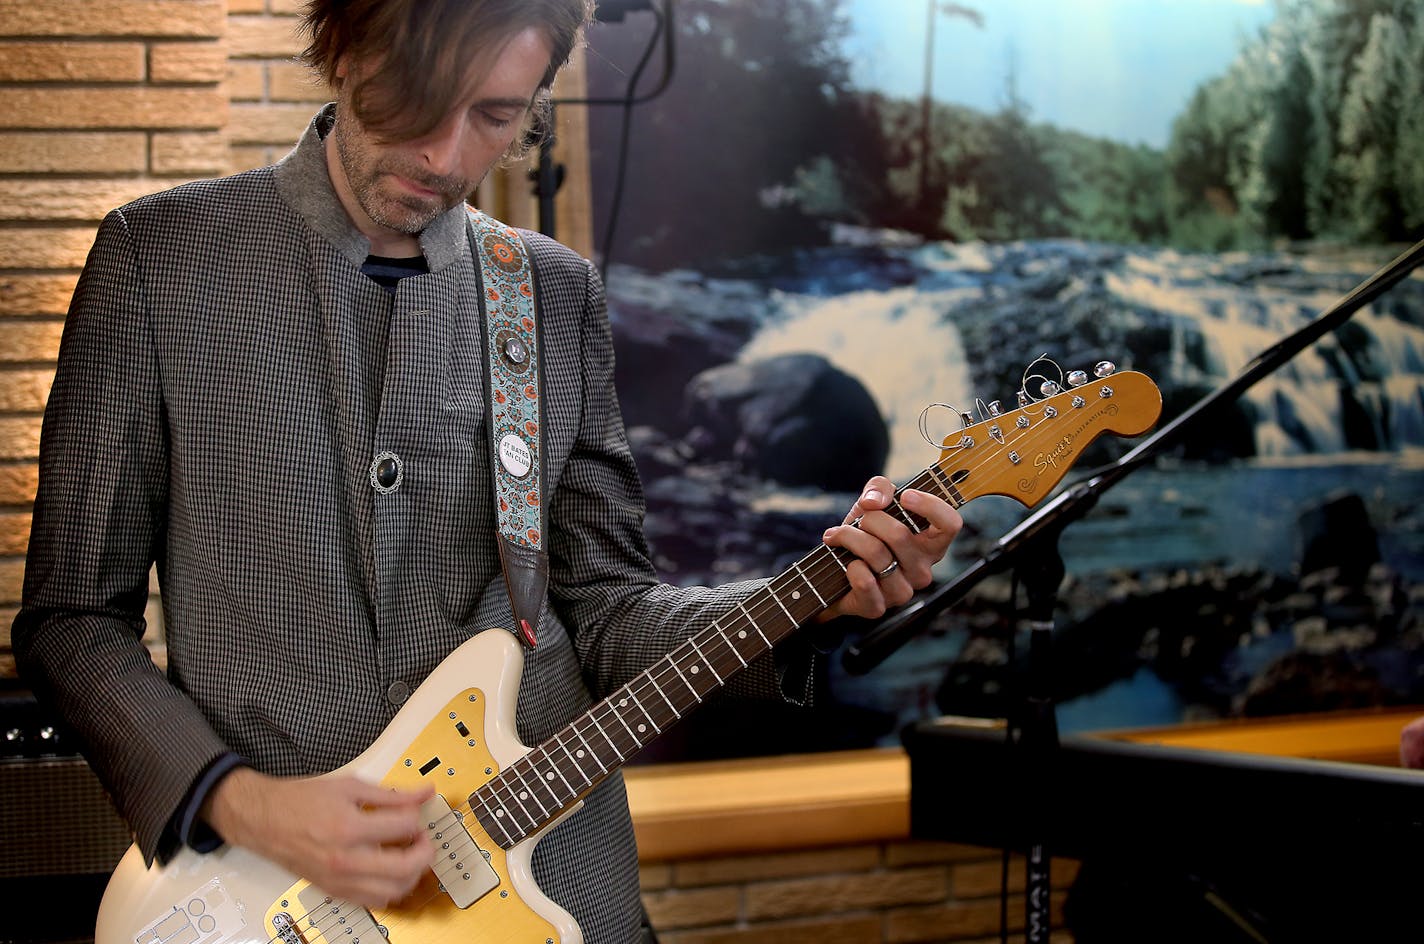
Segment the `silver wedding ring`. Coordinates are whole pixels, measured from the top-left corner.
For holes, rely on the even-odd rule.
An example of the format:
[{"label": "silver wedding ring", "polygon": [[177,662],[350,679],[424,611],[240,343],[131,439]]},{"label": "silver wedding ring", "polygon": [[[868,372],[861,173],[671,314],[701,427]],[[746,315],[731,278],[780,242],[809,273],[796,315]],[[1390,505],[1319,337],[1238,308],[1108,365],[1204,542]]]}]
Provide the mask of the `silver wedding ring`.
[{"label": "silver wedding ring", "polygon": [[898,569],[900,565],[898,559],[892,559],[891,563],[885,568],[876,573],[877,580],[882,579],[889,575]]}]

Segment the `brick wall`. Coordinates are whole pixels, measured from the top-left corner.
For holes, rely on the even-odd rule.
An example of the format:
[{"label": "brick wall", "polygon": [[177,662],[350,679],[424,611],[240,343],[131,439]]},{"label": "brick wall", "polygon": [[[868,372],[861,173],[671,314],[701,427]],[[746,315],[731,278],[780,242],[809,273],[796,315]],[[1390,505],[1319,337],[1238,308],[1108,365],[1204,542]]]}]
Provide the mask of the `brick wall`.
[{"label": "brick wall", "polygon": [[227,13],[225,0],[0,0],[0,611],[0,676],[13,674],[8,631],[18,603],[34,491],[41,415],[52,378],[64,313],[99,220],[107,210],[141,195],[191,179],[223,173],[230,168],[229,107],[224,86],[227,75]]},{"label": "brick wall", "polygon": [[[289,149],[327,92],[294,58],[303,45],[297,29],[301,0],[0,0],[0,678],[14,676],[9,630],[18,605],[35,486],[40,426],[67,305],[99,221],[108,210],[145,194],[195,179],[250,169],[277,160]],[[559,196],[560,237],[585,255],[591,254],[583,109],[562,109],[560,115],[561,159],[570,166],[569,182]],[[522,166],[491,175],[476,202],[512,224],[537,226],[537,213]],[[577,98],[583,86],[578,65],[561,79],[557,94]],[[151,625],[160,624],[156,602],[148,608]]]},{"label": "brick wall", "polygon": [[[917,944],[934,941],[997,942],[1000,928],[1000,856],[993,850],[948,843],[901,841],[779,853],[644,864],[641,871],[644,902],[662,944]],[[1023,863],[1017,859],[1010,864],[1009,928],[1018,936],[1024,924]],[[1054,862],[1054,926],[1061,926],[1061,900],[1077,866],[1072,862]],[[1061,931],[1053,935],[1054,942],[1071,941],[1071,935]]]}]

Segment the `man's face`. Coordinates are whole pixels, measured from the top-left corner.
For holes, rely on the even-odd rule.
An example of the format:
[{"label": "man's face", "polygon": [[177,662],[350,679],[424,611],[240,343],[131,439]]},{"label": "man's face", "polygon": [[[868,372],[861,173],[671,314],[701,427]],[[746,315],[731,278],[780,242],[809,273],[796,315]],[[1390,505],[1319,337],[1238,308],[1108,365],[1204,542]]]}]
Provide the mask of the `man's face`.
[{"label": "man's face", "polygon": [[364,127],[352,112],[350,98],[351,81],[344,81],[338,97],[336,122],[332,133],[339,159],[339,169],[345,180],[334,179],[340,197],[360,229],[368,231],[367,221],[385,233],[416,235],[443,212],[464,201],[509,148],[524,126],[524,119],[551,60],[550,48],[542,33],[531,28],[519,33],[498,53],[487,73],[433,131],[423,137],[401,142],[383,142]]}]

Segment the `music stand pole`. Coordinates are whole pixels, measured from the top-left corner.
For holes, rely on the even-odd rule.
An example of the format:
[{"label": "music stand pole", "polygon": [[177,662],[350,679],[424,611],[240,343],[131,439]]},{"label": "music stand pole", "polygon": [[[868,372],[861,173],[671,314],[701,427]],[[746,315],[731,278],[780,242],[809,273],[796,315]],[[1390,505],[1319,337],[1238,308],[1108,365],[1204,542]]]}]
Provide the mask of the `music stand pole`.
[{"label": "music stand pole", "polygon": [[1052,828],[1054,794],[1051,788],[1059,744],[1051,656],[1059,588],[1066,570],[1058,545],[1063,528],[1056,528],[1023,554],[1014,572],[1025,591],[1024,621],[1029,630],[1029,649],[1018,729],[1016,782],[1022,790],[1026,832],[1025,939],[1030,944],[1048,944],[1051,930],[1051,847],[1048,841]]}]

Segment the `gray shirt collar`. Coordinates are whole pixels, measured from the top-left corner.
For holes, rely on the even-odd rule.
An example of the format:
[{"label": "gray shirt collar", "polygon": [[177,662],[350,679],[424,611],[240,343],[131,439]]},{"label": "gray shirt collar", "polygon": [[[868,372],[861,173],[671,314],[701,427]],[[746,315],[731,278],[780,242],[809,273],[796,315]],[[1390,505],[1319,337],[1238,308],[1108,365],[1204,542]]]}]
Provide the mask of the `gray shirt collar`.
[{"label": "gray shirt collar", "polygon": [[[327,104],[313,119],[292,151],[277,164],[274,173],[279,195],[320,235],[335,247],[355,266],[361,266],[370,250],[369,240],[355,227],[338,198],[328,174],[323,139],[335,121],[335,104]],[[420,235],[420,245],[430,271],[436,272],[459,259],[465,242],[466,212],[463,206],[456,206],[433,221]]]}]

